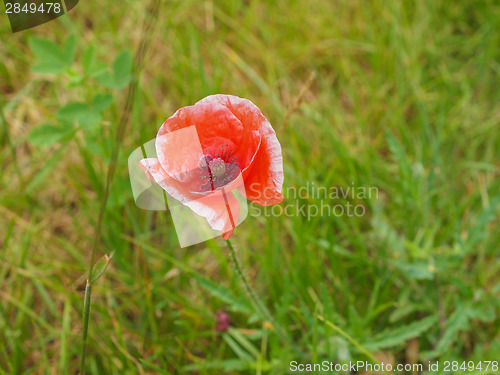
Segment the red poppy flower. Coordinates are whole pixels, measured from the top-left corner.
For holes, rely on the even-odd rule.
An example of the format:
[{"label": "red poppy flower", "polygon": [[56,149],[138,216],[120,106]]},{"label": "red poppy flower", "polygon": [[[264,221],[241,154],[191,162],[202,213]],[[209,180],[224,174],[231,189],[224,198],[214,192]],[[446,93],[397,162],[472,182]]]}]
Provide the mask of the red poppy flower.
[{"label": "red poppy flower", "polygon": [[271,205],[279,203],[284,199],[281,191],[284,178],[281,146],[271,125],[258,108],[251,101],[234,96],[218,94],[206,97],[194,105],[178,109],[174,115],[167,119],[159,129],[155,145],[158,158],[142,159],[141,166],[151,179],[155,181],[174,198],[190,208],[199,215],[205,217],[212,228],[222,233],[224,239],[228,239],[232,233],[240,213],[240,207],[236,198],[230,192],[236,189],[250,200],[260,205]]}]

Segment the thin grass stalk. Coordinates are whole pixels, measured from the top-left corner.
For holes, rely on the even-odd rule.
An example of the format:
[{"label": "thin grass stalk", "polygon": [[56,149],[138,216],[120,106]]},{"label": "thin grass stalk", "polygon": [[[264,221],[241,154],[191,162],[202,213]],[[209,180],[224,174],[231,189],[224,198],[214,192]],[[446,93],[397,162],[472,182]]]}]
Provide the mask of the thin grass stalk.
[{"label": "thin grass stalk", "polygon": [[99,214],[92,247],[91,251],[89,268],[85,292],[83,322],[82,345],[82,350],[80,368],[80,375],[83,375],[85,371],[85,365],[91,306],[92,273],[94,265],[96,254],[101,238],[102,226],[112,181],[115,174],[117,161],[121,143],[122,143],[127,125],[133,108],[135,92],[137,87],[139,75],[142,68],[145,56],[149,47],[154,27],[157,21],[160,0],[152,0],[151,5],[148,9],[145,21],[143,27],[141,41],[135,55],[134,64],[134,75],[128,87],[127,99],[124,110],[120,119],[117,130],[111,158],[107,173],[105,188],[101,200]]}]

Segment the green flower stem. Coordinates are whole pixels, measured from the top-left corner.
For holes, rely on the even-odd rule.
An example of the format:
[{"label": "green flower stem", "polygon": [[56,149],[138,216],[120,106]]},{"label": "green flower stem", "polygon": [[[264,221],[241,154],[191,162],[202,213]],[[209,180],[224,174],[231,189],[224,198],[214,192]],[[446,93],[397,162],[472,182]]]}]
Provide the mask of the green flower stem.
[{"label": "green flower stem", "polygon": [[249,297],[250,297],[251,301],[262,317],[270,323],[271,323],[273,327],[282,340],[289,343],[290,341],[289,337],[286,334],[283,329],[279,326],[274,318],[266,307],[259,299],[245,276],[243,272],[235,251],[233,246],[230,240],[226,240],[230,253],[231,259],[233,263],[237,274],[242,282],[243,288]]}]

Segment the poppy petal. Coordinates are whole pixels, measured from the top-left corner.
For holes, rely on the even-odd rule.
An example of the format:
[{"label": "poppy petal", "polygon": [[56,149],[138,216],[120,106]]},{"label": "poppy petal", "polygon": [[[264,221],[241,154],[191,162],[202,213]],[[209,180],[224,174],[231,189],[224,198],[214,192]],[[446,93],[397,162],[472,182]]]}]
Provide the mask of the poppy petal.
[{"label": "poppy petal", "polygon": [[283,199],[281,192],[284,180],[283,165],[281,146],[271,125],[262,113],[258,107],[249,100],[230,95],[217,94],[209,96],[199,101],[197,104],[220,104],[225,106],[240,120],[244,127],[244,135],[258,130],[261,140],[259,148],[253,158],[251,165],[243,171],[247,198],[261,205],[270,205],[280,203]]},{"label": "poppy petal", "polygon": [[148,158],[140,160],[141,169],[143,169],[148,177],[152,178],[157,183],[170,195],[184,204],[190,200],[199,198],[197,196],[190,193],[188,189],[186,189],[186,185],[171,177],[162,167],[158,159],[156,158]]},{"label": "poppy petal", "polygon": [[156,141],[156,149],[159,161],[166,172],[174,178],[185,182],[193,177],[193,171],[198,170],[198,163],[203,155],[221,152],[221,147],[226,146],[231,149],[235,149],[241,142],[243,125],[226,107],[216,104],[206,104],[185,107],[178,110],[175,114],[165,121],[159,130]]},{"label": "poppy petal", "polygon": [[235,227],[240,215],[241,208],[239,202],[232,193],[226,193],[222,191],[218,191],[210,195],[205,196],[195,201],[192,201],[186,204],[195,212],[201,216],[205,217],[212,229],[216,230],[224,234],[229,233],[230,236]]},{"label": "poppy petal", "polygon": [[240,215],[241,208],[239,203],[232,193],[226,193],[225,190],[220,190],[204,196],[195,195],[186,190],[185,185],[173,178],[167,173],[163,169],[158,159],[154,158],[142,159],[140,163],[142,169],[158,183],[167,193],[199,215],[205,217],[211,228],[220,232],[226,236],[231,235],[238,220]]}]

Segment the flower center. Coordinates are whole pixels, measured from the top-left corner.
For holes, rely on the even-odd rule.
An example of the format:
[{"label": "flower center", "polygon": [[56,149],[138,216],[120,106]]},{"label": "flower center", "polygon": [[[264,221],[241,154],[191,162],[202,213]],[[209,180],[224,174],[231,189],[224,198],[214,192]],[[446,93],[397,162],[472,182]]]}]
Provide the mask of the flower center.
[{"label": "flower center", "polygon": [[228,149],[227,145],[222,147],[222,153],[217,154],[215,158],[210,155],[206,154],[202,156],[198,164],[200,169],[199,170],[201,185],[200,189],[203,191],[213,191],[230,183],[239,175],[240,169],[236,163],[236,159],[232,155],[232,151]]},{"label": "flower center", "polygon": [[211,172],[212,176],[218,177],[222,177],[225,173],[226,172],[225,161],[220,158],[216,158],[209,162],[209,168]]}]

